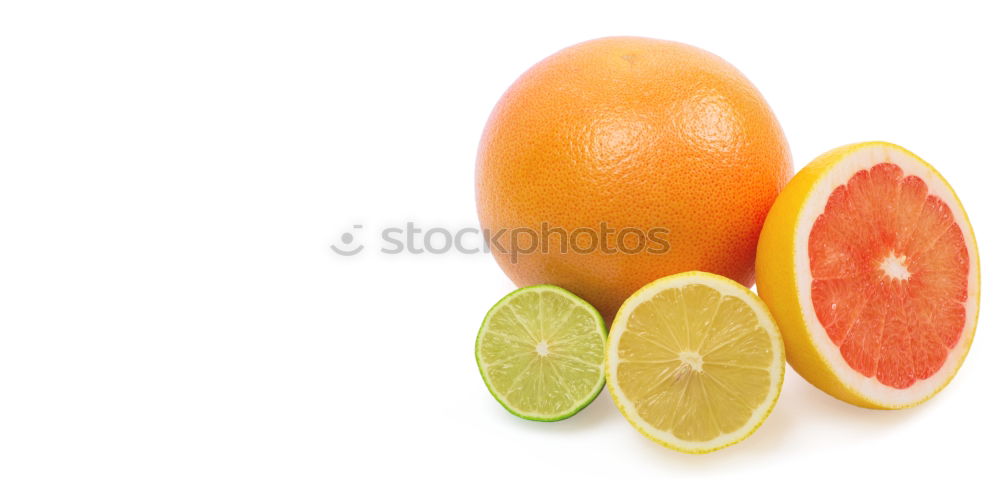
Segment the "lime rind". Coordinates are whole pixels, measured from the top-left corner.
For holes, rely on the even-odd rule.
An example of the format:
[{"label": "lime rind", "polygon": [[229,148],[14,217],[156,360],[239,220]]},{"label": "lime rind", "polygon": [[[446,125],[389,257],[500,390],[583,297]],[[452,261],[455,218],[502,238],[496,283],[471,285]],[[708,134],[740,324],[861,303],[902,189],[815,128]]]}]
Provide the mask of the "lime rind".
[{"label": "lime rind", "polygon": [[606,363],[603,352],[599,354],[600,359],[592,363],[598,370],[592,389],[571,405],[551,414],[539,414],[520,409],[512,404],[494,386],[486,369],[487,365],[481,355],[483,339],[493,318],[499,310],[527,292],[551,292],[565,299],[576,308],[583,309],[593,319],[594,330],[600,337],[603,349],[606,345],[608,332],[601,314],[589,303],[572,293],[558,286],[543,284],[521,288],[509,293],[492,306],[485,316],[477,336],[475,354],[478,370],[490,394],[511,414],[523,419],[542,422],[555,422],[571,417],[589,405],[599,394],[605,385]]}]

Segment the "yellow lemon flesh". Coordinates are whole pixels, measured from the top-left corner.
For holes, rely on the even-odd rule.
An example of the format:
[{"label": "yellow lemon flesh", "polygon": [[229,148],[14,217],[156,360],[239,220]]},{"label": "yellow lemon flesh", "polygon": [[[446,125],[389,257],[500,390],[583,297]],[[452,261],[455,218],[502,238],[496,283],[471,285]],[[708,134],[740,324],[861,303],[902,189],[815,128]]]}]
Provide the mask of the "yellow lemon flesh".
[{"label": "yellow lemon flesh", "polygon": [[776,403],[784,376],[784,350],[778,329],[763,302],[741,284],[717,275],[700,272],[689,272],[659,279],[636,292],[622,306],[610,330],[607,351],[607,384],[616,405],[633,426],[650,439],[667,447],[690,453],[710,452],[733,444],[749,436],[761,425]]}]

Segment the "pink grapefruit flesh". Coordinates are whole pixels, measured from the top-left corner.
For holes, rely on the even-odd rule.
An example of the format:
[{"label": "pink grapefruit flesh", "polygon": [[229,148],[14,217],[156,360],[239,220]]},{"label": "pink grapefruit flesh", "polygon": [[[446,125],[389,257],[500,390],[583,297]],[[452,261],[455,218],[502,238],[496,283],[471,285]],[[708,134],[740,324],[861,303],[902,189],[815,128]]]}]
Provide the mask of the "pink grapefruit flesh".
[{"label": "pink grapefruit flesh", "polygon": [[934,167],[900,146],[885,142],[867,142],[843,146],[823,154],[797,173],[775,201],[762,228],[756,258],[757,288],[781,329],[789,362],[803,378],[829,394],[853,404],[871,408],[895,409],[913,406],[931,398],[950,382],[964,361],[974,337],[980,298],[979,258],[972,227],[957,194]]},{"label": "pink grapefruit flesh", "polygon": [[957,343],[966,320],[967,283],[969,272],[969,255],[962,231],[947,205],[937,196],[929,194],[926,182],[915,176],[905,176],[898,165],[886,162],[855,173],[848,182],[835,188],[809,235],[808,251],[812,276],[812,300],[819,321],[850,367],[862,374],[890,387],[904,389],[935,374]]}]

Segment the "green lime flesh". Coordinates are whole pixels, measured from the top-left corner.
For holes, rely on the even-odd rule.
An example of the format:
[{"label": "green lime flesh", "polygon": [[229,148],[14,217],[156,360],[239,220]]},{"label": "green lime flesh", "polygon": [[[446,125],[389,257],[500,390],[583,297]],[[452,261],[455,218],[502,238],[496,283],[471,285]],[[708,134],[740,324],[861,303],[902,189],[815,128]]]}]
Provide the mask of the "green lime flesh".
[{"label": "green lime flesh", "polygon": [[607,333],[602,317],[590,304],[565,289],[549,285],[538,285],[517,290],[504,297],[487,313],[476,339],[476,360],[485,383],[490,392],[510,413],[525,419],[539,421],[558,421],[574,415],[594,400],[603,387],[605,379],[604,353]]}]

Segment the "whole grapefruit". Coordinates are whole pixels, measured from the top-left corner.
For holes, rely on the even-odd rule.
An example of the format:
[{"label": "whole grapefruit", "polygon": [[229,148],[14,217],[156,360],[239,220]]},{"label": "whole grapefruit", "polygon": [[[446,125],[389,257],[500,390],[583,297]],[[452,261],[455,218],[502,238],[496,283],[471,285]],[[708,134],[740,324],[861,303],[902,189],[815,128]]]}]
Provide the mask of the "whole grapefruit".
[{"label": "whole grapefruit", "polygon": [[487,121],[479,148],[476,171],[477,212],[492,254],[507,275],[518,285],[551,284],[566,288],[592,303],[610,323],[622,302],[642,285],[669,274],[697,270],[723,275],[748,286],[753,285],[755,251],[761,227],[771,205],[792,174],[790,152],[780,125],[759,91],[736,68],[709,52],[681,43],[639,37],[612,37],[587,41],[559,51],[530,68],[501,97]]}]

